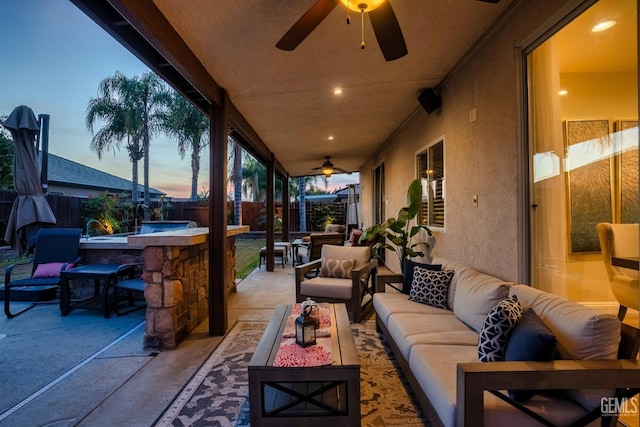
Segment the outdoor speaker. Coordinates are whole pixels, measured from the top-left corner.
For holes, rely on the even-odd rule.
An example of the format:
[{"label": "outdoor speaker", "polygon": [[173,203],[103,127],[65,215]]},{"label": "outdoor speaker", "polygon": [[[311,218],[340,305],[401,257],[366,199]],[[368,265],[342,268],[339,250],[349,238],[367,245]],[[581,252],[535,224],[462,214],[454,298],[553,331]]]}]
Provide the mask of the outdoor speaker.
[{"label": "outdoor speaker", "polygon": [[440,96],[436,95],[433,89],[425,89],[419,94],[418,99],[421,105],[428,114],[430,114],[436,110],[441,107],[442,100]]}]

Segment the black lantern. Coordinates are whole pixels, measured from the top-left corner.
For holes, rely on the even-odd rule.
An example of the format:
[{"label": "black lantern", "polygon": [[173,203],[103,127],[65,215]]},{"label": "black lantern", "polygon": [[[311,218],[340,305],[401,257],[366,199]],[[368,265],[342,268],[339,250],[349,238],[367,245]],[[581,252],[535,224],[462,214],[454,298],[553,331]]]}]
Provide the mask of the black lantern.
[{"label": "black lantern", "polygon": [[295,322],[296,334],[296,343],[302,347],[307,347],[316,344],[316,331],[314,319],[310,316],[311,306],[307,306],[302,309],[302,314],[296,318]]}]

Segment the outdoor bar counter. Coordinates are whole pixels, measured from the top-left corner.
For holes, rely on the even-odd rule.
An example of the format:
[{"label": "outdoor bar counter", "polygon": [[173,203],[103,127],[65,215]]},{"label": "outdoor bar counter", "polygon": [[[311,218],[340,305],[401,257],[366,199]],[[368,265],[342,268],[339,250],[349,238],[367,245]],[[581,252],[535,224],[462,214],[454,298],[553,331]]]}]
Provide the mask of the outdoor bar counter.
[{"label": "outdoor bar counter", "polygon": [[[142,278],[146,282],[144,296],[147,304],[144,340],[144,349],[175,349],[208,315],[208,273],[209,269],[208,244],[208,228],[202,227],[124,236],[99,236],[81,239],[80,248],[84,263],[138,263],[142,265]],[[235,292],[235,236],[249,231],[249,226],[227,226],[227,266],[225,277],[228,294]]]}]

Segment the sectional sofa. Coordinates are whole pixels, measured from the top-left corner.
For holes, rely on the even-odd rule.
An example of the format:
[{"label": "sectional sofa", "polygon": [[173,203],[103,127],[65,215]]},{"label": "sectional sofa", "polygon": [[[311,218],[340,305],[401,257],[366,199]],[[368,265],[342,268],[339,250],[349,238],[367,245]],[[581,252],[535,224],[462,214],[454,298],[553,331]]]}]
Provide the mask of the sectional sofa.
[{"label": "sectional sofa", "polygon": [[[378,280],[373,301],[378,329],[383,333],[432,425],[453,426],[522,426],[545,425],[535,417],[540,416],[556,425],[567,425],[582,418],[585,425],[601,425],[599,420],[589,422],[590,411],[599,414],[602,397],[607,397],[626,387],[640,387],[640,366],[635,360],[620,360],[619,355],[638,354],[637,329],[622,326],[617,318],[560,297],[524,285],[507,282],[457,262],[435,258],[432,262],[454,272],[446,292],[445,309],[409,300],[409,295],[393,290]],[[501,361],[479,362],[478,345],[480,332],[485,326],[487,314],[502,301],[515,295],[523,311],[531,309],[552,335],[555,354],[552,361]],[[527,351],[528,345],[515,344],[509,349],[508,345],[515,336],[515,327],[505,347],[510,350]],[[512,397],[511,393],[529,394],[514,405],[503,399]],[[385,282],[401,282],[401,275],[392,280],[387,274]],[[533,341],[527,336],[525,343]]]}]

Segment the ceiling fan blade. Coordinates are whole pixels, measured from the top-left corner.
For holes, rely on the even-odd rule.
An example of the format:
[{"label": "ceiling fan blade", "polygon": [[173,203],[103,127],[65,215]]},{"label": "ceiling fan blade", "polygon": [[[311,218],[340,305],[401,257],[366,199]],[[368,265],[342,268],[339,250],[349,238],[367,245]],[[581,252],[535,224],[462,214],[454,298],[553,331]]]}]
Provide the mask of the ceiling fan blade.
[{"label": "ceiling fan blade", "polygon": [[386,61],[391,61],[403,57],[408,53],[403,35],[398,21],[389,1],[386,1],[377,8],[370,12],[368,12],[372,26],[376,36],[378,43]]},{"label": "ceiling fan blade", "polygon": [[314,30],[335,7],[339,2],[339,0],[318,0],[287,32],[276,45],[276,47],[283,50],[292,51]]},{"label": "ceiling fan blade", "polygon": [[491,3],[499,3],[500,0],[477,0],[479,1]]}]

